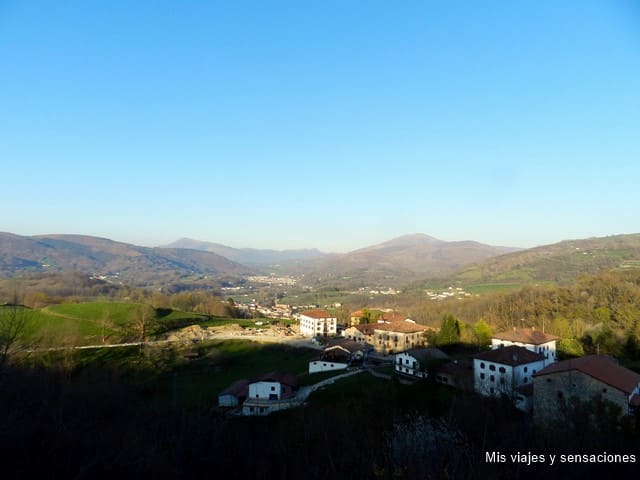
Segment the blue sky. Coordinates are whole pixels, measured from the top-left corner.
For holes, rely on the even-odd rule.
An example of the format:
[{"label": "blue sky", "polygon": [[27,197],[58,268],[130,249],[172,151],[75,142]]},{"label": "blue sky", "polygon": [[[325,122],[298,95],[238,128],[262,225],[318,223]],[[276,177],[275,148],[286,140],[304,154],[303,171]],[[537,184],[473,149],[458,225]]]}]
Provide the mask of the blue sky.
[{"label": "blue sky", "polygon": [[80,233],[145,245],[162,245],[183,236],[241,247],[278,248],[316,247],[326,251],[345,251],[420,231],[445,240],[477,240],[485,243],[526,247],[573,238],[640,232],[637,209],[640,203],[640,7],[632,1],[540,1],[519,2],[405,1],[217,1],[187,2],[137,1],[81,2],[0,0],[0,163],[3,178],[1,230],[19,234]]}]

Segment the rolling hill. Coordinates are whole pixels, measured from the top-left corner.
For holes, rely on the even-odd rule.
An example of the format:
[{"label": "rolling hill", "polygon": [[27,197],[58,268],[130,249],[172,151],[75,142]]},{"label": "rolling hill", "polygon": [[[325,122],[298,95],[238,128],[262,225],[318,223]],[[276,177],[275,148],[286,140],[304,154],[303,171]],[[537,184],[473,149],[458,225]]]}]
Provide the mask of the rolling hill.
[{"label": "rolling hill", "polygon": [[563,241],[558,243],[511,253],[490,259],[467,267],[454,276],[455,280],[464,285],[483,284],[522,284],[544,282],[567,284],[576,280],[579,276],[596,274],[606,269],[640,267],[640,233],[605,237]]},{"label": "rolling hill", "polygon": [[273,250],[265,249],[243,248],[239,249],[217,243],[195,240],[187,238],[182,238],[166,246],[168,248],[173,248],[190,249],[211,252],[222,256],[232,261],[247,265],[268,265],[294,261],[305,260],[326,256],[323,253],[316,249]]},{"label": "rolling hill", "polygon": [[97,275],[116,278],[124,282],[145,286],[192,282],[211,277],[216,278],[227,276],[236,277],[253,273],[253,270],[214,253],[188,249],[143,247],[96,237],[77,235],[62,235],[22,236],[6,233],[0,233],[0,275],[7,277],[32,272],[53,272],[76,271]]},{"label": "rolling hill", "polygon": [[289,266],[294,272],[304,275],[308,282],[339,286],[373,285],[377,283],[386,286],[401,286],[419,278],[449,276],[464,266],[516,250],[516,248],[491,246],[472,241],[447,242],[422,234],[413,234],[399,237],[383,243],[360,249],[344,254],[333,254],[317,259],[302,262]]}]

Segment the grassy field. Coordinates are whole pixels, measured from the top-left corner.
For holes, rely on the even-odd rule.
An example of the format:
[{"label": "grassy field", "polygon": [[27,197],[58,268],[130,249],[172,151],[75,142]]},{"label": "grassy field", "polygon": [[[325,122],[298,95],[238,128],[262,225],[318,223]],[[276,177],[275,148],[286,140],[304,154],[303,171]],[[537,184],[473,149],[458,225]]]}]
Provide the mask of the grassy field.
[{"label": "grassy field", "polygon": [[244,327],[255,326],[254,321],[212,316],[190,312],[183,312],[170,309],[153,309],[142,304],[111,302],[87,302],[54,305],[40,309],[0,306],[0,316],[14,315],[16,311],[26,320],[21,342],[30,346],[49,347],[77,345],[89,345],[107,343],[117,343],[138,339],[139,332],[136,323],[144,311],[148,319],[146,336],[150,337],[195,324],[203,326],[218,326],[236,323]]}]

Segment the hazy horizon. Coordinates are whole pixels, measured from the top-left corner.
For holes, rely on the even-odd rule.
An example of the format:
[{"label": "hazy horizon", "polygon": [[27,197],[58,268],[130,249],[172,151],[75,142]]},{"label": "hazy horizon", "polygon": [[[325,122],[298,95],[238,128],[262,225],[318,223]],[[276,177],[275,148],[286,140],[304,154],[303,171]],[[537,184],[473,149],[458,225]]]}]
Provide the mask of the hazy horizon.
[{"label": "hazy horizon", "polygon": [[632,209],[640,203],[640,145],[636,139],[640,126],[640,8],[629,2],[569,1],[463,3],[408,1],[399,5],[373,1],[364,6],[333,1],[311,4],[247,2],[188,4],[113,1],[105,4],[6,2],[0,4],[0,55],[5,73],[0,94],[4,186],[0,198],[7,207],[0,228],[20,235],[77,232],[141,245],[158,246],[186,237],[242,248],[317,248],[325,252],[346,252],[417,231],[448,241],[472,240],[487,244],[525,248],[565,240],[640,231]]}]

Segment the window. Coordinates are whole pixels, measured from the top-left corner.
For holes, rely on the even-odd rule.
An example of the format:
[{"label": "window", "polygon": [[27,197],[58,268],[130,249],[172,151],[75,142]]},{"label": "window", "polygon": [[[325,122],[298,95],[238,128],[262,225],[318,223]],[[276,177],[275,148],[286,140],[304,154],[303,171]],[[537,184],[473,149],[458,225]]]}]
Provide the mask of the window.
[{"label": "window", "polygon": [[603,393],[607,393],[607,388],[603,388],[602,391]]},{"label": "window", "polygon": [[490,375],[490,380],[491,382],[495,382],[495,377],[494,375]]},{"label": "window", "polygon": [[505,384],[505,380],[504,378],[500,378],[499,383],[503,385]]},{"label": "window", "polygon": [[484,362],[481,362],[480,364],[480,368],[483,369],[485,368],[485,366]]},{"label": "window", "polygon": [[484,380],[485,378],[485,374],[483,373],[480,374],[480,379]]},{"label": "window", "polygon": [[563,399],[563,392],[561,391],[557,391],[557,397],[560,401],[561,400]]},{"label": "window", "polygon": [[528,383],[528,377],[525,376],[523,380],[524,383]]},{"label": "window", "polygon": [[496,370],[495,365],[490,365],[489,368],[489,370],[494,371]]},{"label": "window", "polygon": [[528,372],[528,367],[526,366],[525,365],[524,370],[525,373]]},{"label": "window", "polygon": [[505,372],[506,374],[506,369],[503,367],[499,367],[499,372],[504,374]]},{"label": "window", "polygon": [[260,413],[264,413],[265,409],[265,407],[260,407],[260,410],[259,408]]},{"label": "window", "polygon": [[271,386],[270,389],[271,391],[275,391],[275,386]]}]

